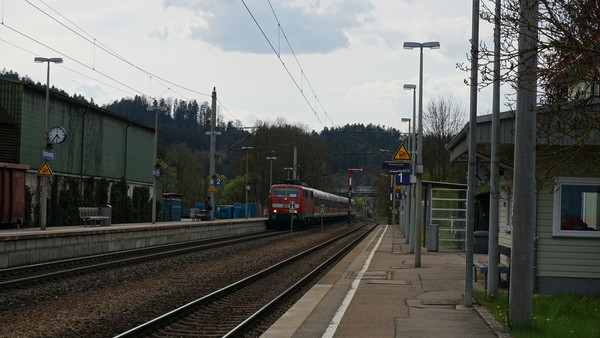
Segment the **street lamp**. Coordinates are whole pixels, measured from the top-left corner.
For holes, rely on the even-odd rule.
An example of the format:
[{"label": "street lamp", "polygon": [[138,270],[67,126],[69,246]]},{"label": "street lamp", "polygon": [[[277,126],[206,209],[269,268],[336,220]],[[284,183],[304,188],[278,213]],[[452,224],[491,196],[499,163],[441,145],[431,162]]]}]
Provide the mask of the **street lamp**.
[{"label": "street lamp", "polygon": [[272,185],[272,168],[273,160],[275,160],[278,158],[274,156],[269,156],[265,158],[268,160],[270,160],[270,182],[269,189]]},{"label": "street lamp", "polygon": [[416,135],[415,131],[416,123],[416,85],[412,84],[404,84],[403,89],[406,90],[413,90],[413,115],[412,119],[414,122],[412,128],[411,148],[411,152],[413,156],[411,160],[411,174],[410,197],[410,217],[409,222],[412,226],[410,227],[409,234],[409,240],[405,241],[409,244],[409,253],[414,253],[414,230],[415,212],[416,214],[415,205],[415,187],[414,183],[415,169],[415,158],[416,154],[415,150],[416,144]]},{"label": "street lamp", "polygon": [[[408,195],[408,201],[404,203],[407,211],[405,214],[405,231],[408,230],[408,236],[405,236],[406,242],[407,244],[410,237],[411,239],[410,233],[411,225],[410,227],[411,220],[409,216],[413,214],[411,204],[413,200],[411,192],[412,190],[412,185],[410,185]],[[414,140],[409,137],[408,136],[408,140],[410,144],[410,153],[412,154],[411,159],[411,164],[413,164],[414,158],[414,147],[413,149]],[[402,118],[400,122],[408,122],[409,126],[408,128],[410,136],[411,132],[411,118]],[[412,175],[412,167],[410,172]],[[406,85],[404,87],[406,90]]]},{"label": "street lamp", "polygon": [[254,149],[254,147],[250,146],[246,147],[241,147],[242,150],[246,150],[246,166],[245,185],[245,217],[247,220],[248,216],[248,192],[250,188],[248,184],[248,151]]},{"label": "street lamp", "polygon": [[[48,141],[49,107],[49,89],[50,67],[50,63],[62,63],[64,59],[60,58],[53,58],[35,57],[34,60],[37,63],[47,63],[47,80],[46,93],[45,114],[45,118],[43,134],[43,149],[49,149],[50,147]],[[40,226],[41,230],[46,230],[47,200],[47,179],[46,175],[41,177],[40,206]]]},{"label": "street lamp", "polygon": [[289,176],[289,172],[294,170],[294,168],[292,167],[284,167],[284,170],[288,171],[287,172],[287,177],[288,181],[290,179]]},{"label": "street lamp", "polygon": [[419,136],[418,141],[418,149],[416,155],[416,165],[415,169],[416,179],[416,196],[415,200],[417,207],[414,209],[417,210],[415,220],[415,245],[415,258],[414,263],[415,267],[421,267],[421,251],[420,253],[421,237],[422,217],[420,211],[423,167],[422,163],[423,147],[423,131],[422,116],[423,94],[423,48],[436,49],[440,49],[440,43],[436,41],[420,43],[416,42],[404,42],[403,47],[405,49],[409,49],[420,48],[419,81],[419,125],[418,132]]},{"label": "street lamp", "polygon": [[153,180],[153,190],[152,213],[152,224],[156,224],[156,214],[157,192],[156,178],[159,174],[157,166],[157,134],[158,126],[157,128],[158,120],[158,111],[167,111],[167,107],[163,106],[149,106],[146,111],[155,111],[155,122],[154,145],[154,157]]}]

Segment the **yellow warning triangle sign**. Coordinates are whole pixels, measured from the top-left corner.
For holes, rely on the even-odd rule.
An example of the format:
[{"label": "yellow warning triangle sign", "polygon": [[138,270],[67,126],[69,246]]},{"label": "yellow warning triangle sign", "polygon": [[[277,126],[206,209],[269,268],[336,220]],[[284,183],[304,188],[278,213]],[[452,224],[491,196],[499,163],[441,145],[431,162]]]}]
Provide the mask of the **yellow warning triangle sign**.
[{"label": "yellow warning triangle sign", "polygon": [[401,143],[401,144],[394,155],[392,159],[393,160],[399,161],[400,160],[411,160],[411,157],[404,144],[405,143]]},{"label": "yellow warning triangle sign", "polygon": [[38,176],[51,176],[53,175],[50,167],[47,162],[48,161],[44,161],[43,165],[40,168],[37,173]]},{"label": "yellow warning triangle sign", "polygon": [[209,192],[216,192],[215,186],[213,185],[211,185],[209,189]]}]

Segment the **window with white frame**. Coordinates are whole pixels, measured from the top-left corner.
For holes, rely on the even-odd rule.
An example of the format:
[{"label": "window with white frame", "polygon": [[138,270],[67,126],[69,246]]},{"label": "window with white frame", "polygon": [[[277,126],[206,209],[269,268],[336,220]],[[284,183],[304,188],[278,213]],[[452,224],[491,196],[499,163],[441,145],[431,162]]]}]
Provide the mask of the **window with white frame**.
[{"label": "window with white frame", "polygon": [[562,177],[558,179],[557,189],[554,194],[553,235],[565,237],[585,237],[600,238],[600,178],[588,178]]}]

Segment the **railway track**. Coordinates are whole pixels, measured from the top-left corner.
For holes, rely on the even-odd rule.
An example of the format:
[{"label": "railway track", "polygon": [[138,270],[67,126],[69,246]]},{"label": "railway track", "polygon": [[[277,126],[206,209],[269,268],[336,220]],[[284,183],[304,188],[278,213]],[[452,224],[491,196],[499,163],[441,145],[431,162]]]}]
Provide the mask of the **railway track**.
[{"label": "railway track", "polygon": [[231,244],[254,240],[279,235],[280,232],[268,231],[255,234],[240,236],[234,236],[203,240],[185,242],[169,245],[156,246],[147,248],[122,251],[113,253],[96,255],[44,263],[4,269],[0,270],[0,289],[4,290],[34,284],[84,273],[152,260],[208,249]]},{"label": "railway track", "polygon": [[240,336],[267,315],[276,304],[292,294],[346,253],[376,226],[369,221],[363,221],[363,226],[354,226],[346,233],[271,266],[263,270],[191,302],[119,335],[116,337],[178,337],[182,336],[209,337],[219,336],[226,337]]}]

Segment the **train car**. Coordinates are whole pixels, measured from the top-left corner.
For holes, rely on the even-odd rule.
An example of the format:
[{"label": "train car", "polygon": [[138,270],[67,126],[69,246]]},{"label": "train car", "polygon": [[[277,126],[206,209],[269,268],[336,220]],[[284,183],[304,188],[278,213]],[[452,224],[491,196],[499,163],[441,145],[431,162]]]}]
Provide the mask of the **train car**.
[{"label": "train car", "polygon": [[[290,226],[292,218],[296,227],[311,224],[315,224],[320,222],[322,216],[325,221],[347,218],[349,205],[347,197],[342,197],[305,186],[296,184],[278,184],[271,187],[270,195],[269,216],[269,227],[274,228],[285,228]],[[351,218],[356,215],[355,201],[351,201]],[[321,215],[321,206],[323,206],[323,215]]]}]

